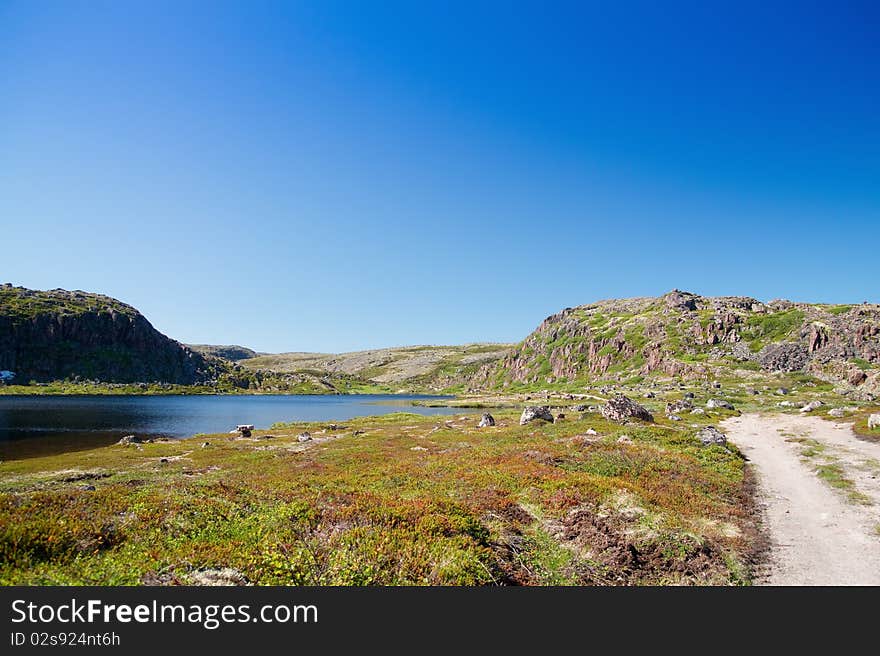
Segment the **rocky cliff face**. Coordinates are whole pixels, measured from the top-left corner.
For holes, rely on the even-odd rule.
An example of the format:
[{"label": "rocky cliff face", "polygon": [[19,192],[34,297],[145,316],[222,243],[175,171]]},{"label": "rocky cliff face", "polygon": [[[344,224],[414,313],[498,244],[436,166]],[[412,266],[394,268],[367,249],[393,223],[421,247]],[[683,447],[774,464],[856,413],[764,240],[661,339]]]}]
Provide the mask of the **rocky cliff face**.
[{"label": "rocky cliff face", "polygon": [[136,309],[109,297],[77,291],[73,292],[63,290],[37,291],[8,285],[0,286],[0,370],[15,371],[17,382],[58,380],[76,377],[107,382],[161,382],[181,384],[192,384],[212,380],[223,368],[217,361],[200,355],[158,332]]},{"label": "rocky cliff face", "polygon": [[483,370],[476,383],[503,387],[515,383],[539,385],[576,381],[621,380],[635,376],[702,377],[733,375],[744,377],[776,372],[804,372],[844,386],[863,387],[866,392],[880,392],[880,305],[828,305],[797,303],[781,300],[765,303],[749,297],[709,298],[675,290],[661,297],[602,301],[594,304],[566,309],[544,320],[533,333],[511,350],[497,366]]}]

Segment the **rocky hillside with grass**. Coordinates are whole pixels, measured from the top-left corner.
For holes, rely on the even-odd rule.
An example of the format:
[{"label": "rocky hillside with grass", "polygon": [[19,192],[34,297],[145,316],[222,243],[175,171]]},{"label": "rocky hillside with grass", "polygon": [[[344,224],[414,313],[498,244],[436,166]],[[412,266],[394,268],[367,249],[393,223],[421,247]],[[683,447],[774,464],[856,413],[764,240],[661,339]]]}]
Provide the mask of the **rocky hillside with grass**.
[{"label": "rocky hillside with grass", "polygon": [[119,383],[152,382],[187,385],[211,381],[226,370],[224,362],[198,354],[160,333],[135,308],[110,297],[86,292],[61,290],[37,291],[5,284],[0,287],[0,370],[13,372],[17,383],[71,379]]},{"label": "rocky hillside with grass", "polygon": [[462,391],[481,369],[498,361],[508,353],[510,345],[480,343],[461,346],[415,346],[380,349],[337,354],[303,353],[287,353],[261,356],[241,361],[241,365],[250,370],[267,370],[280,373],[326,376],[349,376],[395,391]]},{"label": "rocky hillside with grass", "polygon": [[498,388],[573,387],[586,383],[638,383],[645,379],[763,379],[773,373],[803,373],[869,398],[880,393],[880,306],[873,304],[811,304],[777,300],[766,303],[750,297],[706,297],[675,290],[661,297],[609,300],[567,309],[545,319],[538,328],[494,365],[483,368],[475,378],[475,385]]}]

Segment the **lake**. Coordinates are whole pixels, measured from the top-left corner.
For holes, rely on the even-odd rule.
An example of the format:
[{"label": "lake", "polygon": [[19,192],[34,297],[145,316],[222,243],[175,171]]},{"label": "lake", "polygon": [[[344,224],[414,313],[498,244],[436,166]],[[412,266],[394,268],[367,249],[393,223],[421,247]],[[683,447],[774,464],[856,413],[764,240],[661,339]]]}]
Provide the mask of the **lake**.
[{"label": "lake", "polygon": [[439,400],[452,397],[412,395],[250,395],[234,396],[211,395],[169,396],[0,396],[0,459],[16,459],[91,448],[111,444],[124,435],[186,437],[199,433],[229,432],[239,424],[254,424],[257,429],[268,429],[273,423],[291,421],[344,421],[355,417],[405,411],[426,415],[444,415],[462,413],[460,409],[440,407],[432,408],[411,405],[412,401],[428,399]]}]

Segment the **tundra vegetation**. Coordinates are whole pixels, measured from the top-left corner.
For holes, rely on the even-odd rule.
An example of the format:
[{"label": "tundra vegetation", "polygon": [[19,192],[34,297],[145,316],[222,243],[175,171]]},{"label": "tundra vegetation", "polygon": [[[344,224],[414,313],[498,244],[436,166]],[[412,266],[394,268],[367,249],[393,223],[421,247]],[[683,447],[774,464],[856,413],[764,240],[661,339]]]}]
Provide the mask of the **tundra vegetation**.
[{"label": "tundra vegetation", "polygon": [[[478,429],[479,413],[440,419],[404,413],[353,420],[339,426],[301,423],[280,425],[247,438],[228,434],[97,449],[0,463],[0,581],[4,584],[126,584],[186,582],[194,572],[231,567],[253,584],[646,584],[650,583],[747,584],[751,556],[749,483],[740,454],[731,446],[702,446],[695,436],[698,424],[682,426],[664,419],[658,404],[658,422],[624,425],[604,420],[600,413],[569,413],[572,419],[518,425],[518,410],[495,411],[496,425]],[[733,413],[721,409],[700,422],[716,421]],[[307,430],[313,439],[303,444],[296,437]]]}]

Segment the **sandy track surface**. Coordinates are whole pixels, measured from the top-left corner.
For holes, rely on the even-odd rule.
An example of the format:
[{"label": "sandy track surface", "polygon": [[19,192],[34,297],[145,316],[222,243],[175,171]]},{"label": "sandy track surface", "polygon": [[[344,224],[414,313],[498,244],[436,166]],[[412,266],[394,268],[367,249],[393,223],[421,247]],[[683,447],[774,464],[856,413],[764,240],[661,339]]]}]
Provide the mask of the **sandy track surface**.
[{"label": "sandy track surface", "polygon": [[[767,585],[880,585],[880,444],[859,439],[848,426],[807,416],[749,414],[727,420],[723,425],[730,441],[736,444],[748,458],[757,475],[759,503],[765,511],[766,528],[769,533],[770,549],[768,563],[758,575],[755,583]],[[835,489],[817,475],[818,466],[829,463],[839,467],[845,477],[853,482],[854,490]],[[813,455],[805,457],[806,449],[812,449]],[[858,501],[853,500],[853,492],[858,493]]]}]

